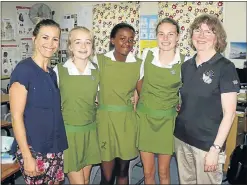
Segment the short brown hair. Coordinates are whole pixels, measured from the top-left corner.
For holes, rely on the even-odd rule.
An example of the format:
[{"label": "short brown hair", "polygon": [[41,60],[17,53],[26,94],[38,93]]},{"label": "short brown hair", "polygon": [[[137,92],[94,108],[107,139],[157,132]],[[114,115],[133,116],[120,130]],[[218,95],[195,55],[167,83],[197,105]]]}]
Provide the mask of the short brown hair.
[{"label": "short brown hair", "polygon": [[194,29],[198,29],[200,26],[200,25],[204,23],[208,25],[208,26],[213,32],[216,36],[216,41],[215,48],[216,52],[223,53],[227,45],[226,39],[227,37],[226,33],[222,24],[219,19],[215,16],[207,14],[203,14],[197,17],[196,17],[192,24],[190,26],[190,39],[189,43],[193,50],[197,50],[196,49],[193,44],[192,40],[193,32]]},{"label": "short brown hair", "polygon": [[72,42],[71,43],[72,32],[78,30],[79,30],[89,33],[91,37],[93,45],[92,47],[94,51],[94,37],[92,31],[91,31],[87,28],[82,26],[78,26],[73,28],[72,28],[69,33],[68,39],[67,52],[69,56],[69,57],[73,57],[73,53],[71,52],[69,48]]}]

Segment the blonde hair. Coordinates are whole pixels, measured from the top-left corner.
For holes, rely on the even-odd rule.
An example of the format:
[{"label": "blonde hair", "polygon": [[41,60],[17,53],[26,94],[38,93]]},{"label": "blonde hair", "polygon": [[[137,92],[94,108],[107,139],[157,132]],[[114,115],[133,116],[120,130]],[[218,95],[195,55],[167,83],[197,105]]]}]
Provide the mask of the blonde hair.
[{"label": "blonde hair", "polygon": [[[71,38],[72,40],[72,32],[78,30],[85,32],[90,34],[92,41],[92,45],[93,43],[92,48],[94,52],[94,36],[92,32],[93,31],[91,31],[87,28],[82,26],[78,26],[73,28],[72,28],[69,33],[68,38],[67,52],[69,56],[69,57],[73,57],[74,56],[72,50],[71,52],[70,47],[72,43]],[[93,51],[92,54],[93,56]]]}]

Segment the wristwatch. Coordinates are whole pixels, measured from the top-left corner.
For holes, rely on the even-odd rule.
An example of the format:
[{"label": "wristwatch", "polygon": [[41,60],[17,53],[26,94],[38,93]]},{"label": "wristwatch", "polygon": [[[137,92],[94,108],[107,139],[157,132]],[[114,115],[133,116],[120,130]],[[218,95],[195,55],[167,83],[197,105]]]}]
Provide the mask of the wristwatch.
[{"label": "wristwatch", "polygon": [[218,145],[214,144],[212,146],[216,149],[221,151],[222,149],[222,147]]}]

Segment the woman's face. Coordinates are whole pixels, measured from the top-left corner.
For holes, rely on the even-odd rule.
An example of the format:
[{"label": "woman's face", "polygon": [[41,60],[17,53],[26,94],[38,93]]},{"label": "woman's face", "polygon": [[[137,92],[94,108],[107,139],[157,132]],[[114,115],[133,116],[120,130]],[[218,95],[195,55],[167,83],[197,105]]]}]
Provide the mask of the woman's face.
[{"label": "woman's face", "polygon": [[71,35],[71,44],[69,47],[70,50],[73,54],[75,59],[80,59],[84,60],[88,58],[92,53],[93,49],[92,48],[93,44],[92,37],[89,32],[88,32],[81,30],[74,30]]},{"label": "woman's face", "polygon": [[39,31],[38,35],[37,36],[32,38],[35,46],[35,52],[43,57],[48,58],[52,57],[52,56],[57,50],[59,46],[59,42],[60,32],[59,28],[58,28],[54,26],[42,26]]},{"label": "woman's face", "polygon": [[203,23],[202,23],[198,29],[194,29],[192,34],[192,40],[193,44],[197,51],[210,51],[215,50],[215,45],[217,40],[216,36],[213,32],[208,26],[207,24]]},{"label": "woman's face", "polygon": [[111,43],[114,45],[115,49],[115,54],[128,57],[127,56],[129,53],[133,48],[133,46],[135,43],[134,39],[135,35],[134,31],[129,28],[122,28],[117,31],[115,38],[111,38]]},{"label": "woman's face", "polygon": [[170,23],[163,23],[159,25],[157,33],[157,38],[159,49],[166,51],[168,51],[175,50],[177,43],[179,39],[179,33],[178,35],[176,26]]}]

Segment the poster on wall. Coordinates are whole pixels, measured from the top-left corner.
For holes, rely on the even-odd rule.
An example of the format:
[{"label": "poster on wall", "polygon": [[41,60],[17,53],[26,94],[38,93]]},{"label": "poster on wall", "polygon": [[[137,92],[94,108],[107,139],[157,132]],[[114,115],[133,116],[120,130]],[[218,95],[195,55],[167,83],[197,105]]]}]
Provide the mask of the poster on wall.
[{"label": "poster on wall", "polygon": [[247,43],[247,42],[230,42],[230,54],[229,58],[232,59],[246,59]]},{"label": "poster on wall", "polygon": [[93,7],[91,6],[83,6],[82,8],[81,6],[78,12],[78,26],[83,26],[91,30],[92,30],[93,24]]},{"label": "poster on wall", "polygon": [[9,18],[2,18],[1,21],[1,39],[4,41],[14,41],[15,39],[15,25],[13,20]]},{"label": "poster on wall", "polygon": [[33,46],[32,38],[22,38],[20,41],[19,50],[20,48],[21,60],[22,60],[32,56]]},{"label": "poster on wall", "polygon": [[2,55],[1,57],[2,65],[1,63],[2,69],[1,74],[2,76],[6,75],[9,76],[12,72],[17,64],[20,60],[19,56],[18,47],[17,45],[1,45],[2,53],[1,51]]},{"label": "poster on wall", "polygon": [[62,17],[60,24],[61,29],[62,33],[67,33],[73,28],[76,26],[77,26],[77,14],[67,14],[63,16]]},{"label": "poster on wall", "polygon": [[156,26],[158,22],[158,15],[141,15],[140,18],[140,51],[142,52],[144,48],[150,48],[155,47],[157,46],[156,35]]},{"label": "poster on wall", "polygon": [[29,17],[29,13],[30,7],[16,6],[17,12],[17,34],[21,37],[27,38],[28,37],[32,37],[32,34],[34,25],[31,21]]}]

